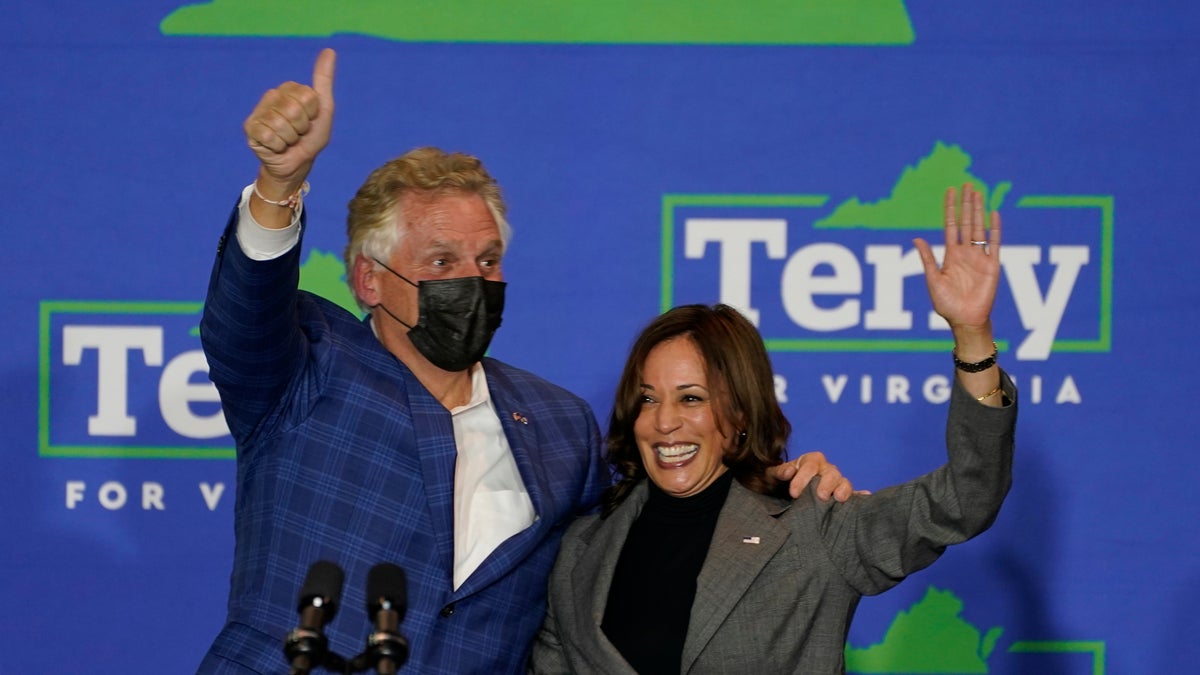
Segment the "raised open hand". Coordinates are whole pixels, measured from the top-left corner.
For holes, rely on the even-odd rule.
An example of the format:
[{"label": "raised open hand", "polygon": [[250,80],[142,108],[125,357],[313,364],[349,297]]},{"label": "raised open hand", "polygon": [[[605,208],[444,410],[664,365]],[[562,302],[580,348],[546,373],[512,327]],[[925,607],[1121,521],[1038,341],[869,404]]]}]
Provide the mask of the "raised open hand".
[{"label": "raised open hand", "polygon": [[269,198],[280,199],[295,192],[305,180],[316,157],[329,142],[334,110],[333,85],[337,53],[327,48],[320,52],[314,65],[311,86],[289,81],[265,93],[244,123],[244,131],[248,144],[260,161],[259,186]]},{"label": "raised open hand", "polygon": [[961,205],[954,187],[946,189],[944,206],[944,229],[945,253],[942,265],[938,267],[930,245],[923,238],[914,240],[923,263],[928,289],[935,311],[948,321],[952,329],[976,329],[988,326],[991,309],[994,301],[1000,274],[1001,221],[998,212],[990,213],[990,225],[985,214],[982,194],[966,183],[962,188]]}]

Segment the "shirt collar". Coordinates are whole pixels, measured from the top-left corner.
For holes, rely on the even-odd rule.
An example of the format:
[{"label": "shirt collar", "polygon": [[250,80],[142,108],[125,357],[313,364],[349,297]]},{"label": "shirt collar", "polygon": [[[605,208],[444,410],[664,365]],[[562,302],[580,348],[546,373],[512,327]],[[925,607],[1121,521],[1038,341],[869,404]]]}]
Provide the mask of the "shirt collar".
[{"label": "shirt collar", "polygon": [[490,392],[488,387],[485,373],[481,362],[477,362],[470,367],[469,372],[471,380],[471,393],[470,400],[464,405],[455,407],[450,410],[451,415],[455,415],[480,405],[485,404],[490,404]]},{"label": "shirt collar", "polygon": [[[476,362],[469,368],[469,375],[471,379],[471,397],[467,404],[450,409],[450,413],[454,415],[465,411],[484,403],[490,403],[490,391],[488,387],[484,370],[481,362]],[[368,323],[377,340],[379,336],[374,321],[374,314],[369,314]]]}]

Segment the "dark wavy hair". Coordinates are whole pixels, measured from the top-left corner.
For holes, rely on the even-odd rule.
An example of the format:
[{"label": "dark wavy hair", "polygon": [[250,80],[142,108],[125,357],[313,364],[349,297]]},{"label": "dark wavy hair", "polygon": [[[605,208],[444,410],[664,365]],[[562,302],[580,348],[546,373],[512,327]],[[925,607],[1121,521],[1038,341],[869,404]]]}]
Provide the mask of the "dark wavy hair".
[{"label": "dark wavy hair", "polygon": [[647,476],[634,434],[634,425],[642,406],[645,360],[656,346],[673,339],[689,339],[702,355],[717,424],[727,420],[737,435],[737,441],[723,460],[735,479],[750,490],[765,494],[777,494],[786,487],[766,475],[766,469],[782,462],[792,427],[779,407],[775,394],[773,370],[761,337],[756,328],[737,310],[725,304],[710,306],[697,304],[677,307],[663,314],[649,324],[637,338],[628,357],[618,384],[606,440],[606,458],[619,478],[602,496],[602,513],[606,517],[626,498],[636,483]]}]

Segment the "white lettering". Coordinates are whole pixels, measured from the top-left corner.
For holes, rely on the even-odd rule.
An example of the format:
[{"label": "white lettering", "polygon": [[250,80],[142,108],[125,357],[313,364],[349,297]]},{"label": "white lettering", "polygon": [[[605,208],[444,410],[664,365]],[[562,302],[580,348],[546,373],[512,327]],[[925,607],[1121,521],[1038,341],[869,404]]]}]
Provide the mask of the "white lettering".
[{"label": "white lettering", "polygon": [[899,375],[889,375],[886,382],[886,399],[887,403],[910,403],[909,390],[909,382],[906,377]]},{"label": "white lettering", "polygon": [[952,387],[948,377],[944,375],[932,375],[925,380],[922,391],[924,397],[927,402],[935,404],[941,404],[947,402],[951,397]]},{"label": "white lettering", "polygon": [[225,487],[224,483],[218,483],[211,485],[205,482],[201,482],[199,487],[205,502],[210,511],[214,511],[218,504],[220,499],[223,494]]},{"label": "white lettering", "polygon": [[782,219],[686,219],[685,224],[685,257],[691,259],[703,258],[708,242],[717,243],[720,251],[720,302],[733,306],[746,316],[755,326],[759,325],[760,312],[752,306],[750,282],[751,258],[751,248],[754,243],[764,243],[768,259],[783,259],[786,255],[787,222]]},{"label": "white lettering", "polygon": [[84,496],[85,483],[82,481],[68,481],[66,484],[66,508],[71,509],[75,509],[76,505],[83,500]]},{"label": "white lettering", "polygon": [[63,327],[63,365],[80,365],[85,349],[96,349],[98,365],[97,378],[97,413],[88,418],[88,434],[94,436],[132,436],[136,434],[136,418],[128,414],[128,382],[127,355],[130,349],[142,350],[146,366],[161,366],[163,361],[162,328],[153,326],[100,326],[71,325]]},{"label": "white lettering", "polygon": [[822,384],[831,402],[837,403],[848,381],[847,375],[839,375],[835,378],[828,374],[826,374],[821,377]]},{"label": "white lettering", "polygon": [[1070,375],[1066,375],[1055,400],[1056,404],[1070,403],[1077,404],[1082,403],[1082,398],[1074,380]]},{"label": "white lettering", "polygon": [[782,404],[788,402],[786,390],[787,390],[787,380],[783,376],[776,374],[773,379],[775,392],[778,403]]},{"label": "white lettering", "polygon": [[124,487],[120,482],[110,481],[101,485],[98,494],[98,498],[102,506],[109,510],[116,510],[122,508],[125,504],[127,500],[127,493]]},{"label": "white lettering", "polygon": [[[103,483],[96,494],[98,501],[103,508],[109,511],[123,510],[128,501],[129,490],[121,482],[113,480]],[[141,508],[146,511],[166,511],[165,487],[162,483],[154,481],[144,481],[141,485]],[[215,511],[224,495],[226,485],[222,482],[213,483],[201,482],[198,487],[208,511]],[[74,510],[86,500],[86,482],[78,480],[70,480],[65,483],[65,504],[67,509]]]},{"label": "white lettering", "polygon": [[[903,375],[888,374],[882,385],[883,404],[911,404],[911,379]],[[920,392],[924,400],[931,404],[943,404],[950,400],[953,388],[951,379],[943,374],[933,374],[924,379]],[[845,374],[823,374],[821,378],[821,384],[830,402],[839,403],[850,377]],[[1058,387],[1055,404],[1082,403],[1082,395],[1072,375],[1065,375]],[[1043,396],[1043,375],[1030,375],[1028,386],[1021,389],[1016,376],[1009,376],[1020,387],[1022,398],[1033,404],[1041,403]],[[869,405],[874,397],[874,381],[872,375],[864,374],[860,376],[860,403]]]},{"label": "white lettering", "polygon": [[[862,263],[846,246],[831,242],[813,242],[790,253],[786,250],[788,221],[781,219],[694,219],[685,220],[685,258],[702,259],[710,242],[719,245],[719,301],[736,307],[758,327],[762,313],[755,306],[751,285],[754,244],[762,244],[769,259],[786,259],[780,283],[780,298],[786,314],[797,327],[816,332],[835,332],[862,325],[868,331],[912,330],[912,311],[905,304],[906,279],[923,274],[918,251],[895,245],[867,245],[862,259],[873,268],[874,280],[869,299],[864,297]],[[1090,248],[1084,245],[1047,246],[1047,256],[1053,270],[1044,293],[1035,268],[1042,262],[1043,246],[1008,244],[1001,255],[1001,265],[1023,328],[1029,332],[1014,350],[1018,360],[1047,360],[1083,266],[1090,262]],[[927,312],[927,329],[946,332],[948,323],[933,311]],[[944,246],[933,246],[934,256],[940,261],[944,256]],[[818,296],[836,296],[821,303]],[[864,302],[872,303],[864,312]]]},{"label": "white lettering", "polygon": [[[784,267],[781,292],[784,308],[791,320],[797,325],[810,330],[825,332],[840,330],[855,326],[859,323],[860,301],[846,298],[834,308],[822,308],[813,301],[814,295],[856,295],[862,292],[862,271],[858,260],[850,250],[838,244],[820,243],[803,247],[795,252]],[[823,265],[831,266],[833,273],[818,275],[817,268]]]},{"label": "white lettering", "polygon": [[143,510],[149,510],[153,508],[157,510],[164,510],[163,498],[164,492],[164,488],[160,483],[152,482],[144,482],[142,486],[142,506]]},{"label": "white lettering", "polygon": [[[905,253],[900,246],[885,246],[873,245],[866,248],[865,259],[875,267],[874,308],[864,313],[864,327],[869,330],[907,330],[912,328],[912,313],[904,309],[904,278],[923,274],[923,267],[918,251],[914,248]],[[945,247],[934,247],[935,256],[940,260]]]},{"label": "white lettering", "polygon": [[194,373],[208,374],[208,365],[201,349],[182,353],[170,361],[164,369],[159,383],[159,402],[164,420],[173,431],[188,438],[207,439],[224,436],[230,433],[221,410],[206,416],[195,415],[189,404],[193,402],[219,402],[219,395],[214,385],[207,378],[201,383],[191,383],[190,379]]},{"label": "white lettering", "polygon": [[1042,295],[1033,267],[1041,261],[1041,248],[1034,246],[1006,246],[1002,254],[1002,267],[1011,289],[1022,326],[1031,332],[1015,351],[1018,360],[1044,360],[1049,357],[1052,345],[1081,268],[1089,262],[1089,249],[1085,246],[1050,246],[1049,259],[1055,269],[1046,294]]}]

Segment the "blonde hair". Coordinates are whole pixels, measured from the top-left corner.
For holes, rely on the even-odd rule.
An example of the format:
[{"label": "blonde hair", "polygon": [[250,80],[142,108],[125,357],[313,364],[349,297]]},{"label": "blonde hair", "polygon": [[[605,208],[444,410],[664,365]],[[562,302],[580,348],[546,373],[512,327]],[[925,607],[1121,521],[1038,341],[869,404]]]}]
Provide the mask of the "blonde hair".
[{"label": "blonde hair", "polygon": [[478,158],[462,153],[448,153],[435,147],[422,147],[410,151],[384,164],[371,173],[348,205],[347,228],[348,241],[344,254],[347,282],[352,281],[354,265],[359,255],[382,260],[389,260],[409,227],[402,217],[402,200],[409,194],[433,199],[442,194],[464,194],[481,196],[495,220],[505,248],[511,238],[511,228],[505,217],[507,209],[498,184]]}]

